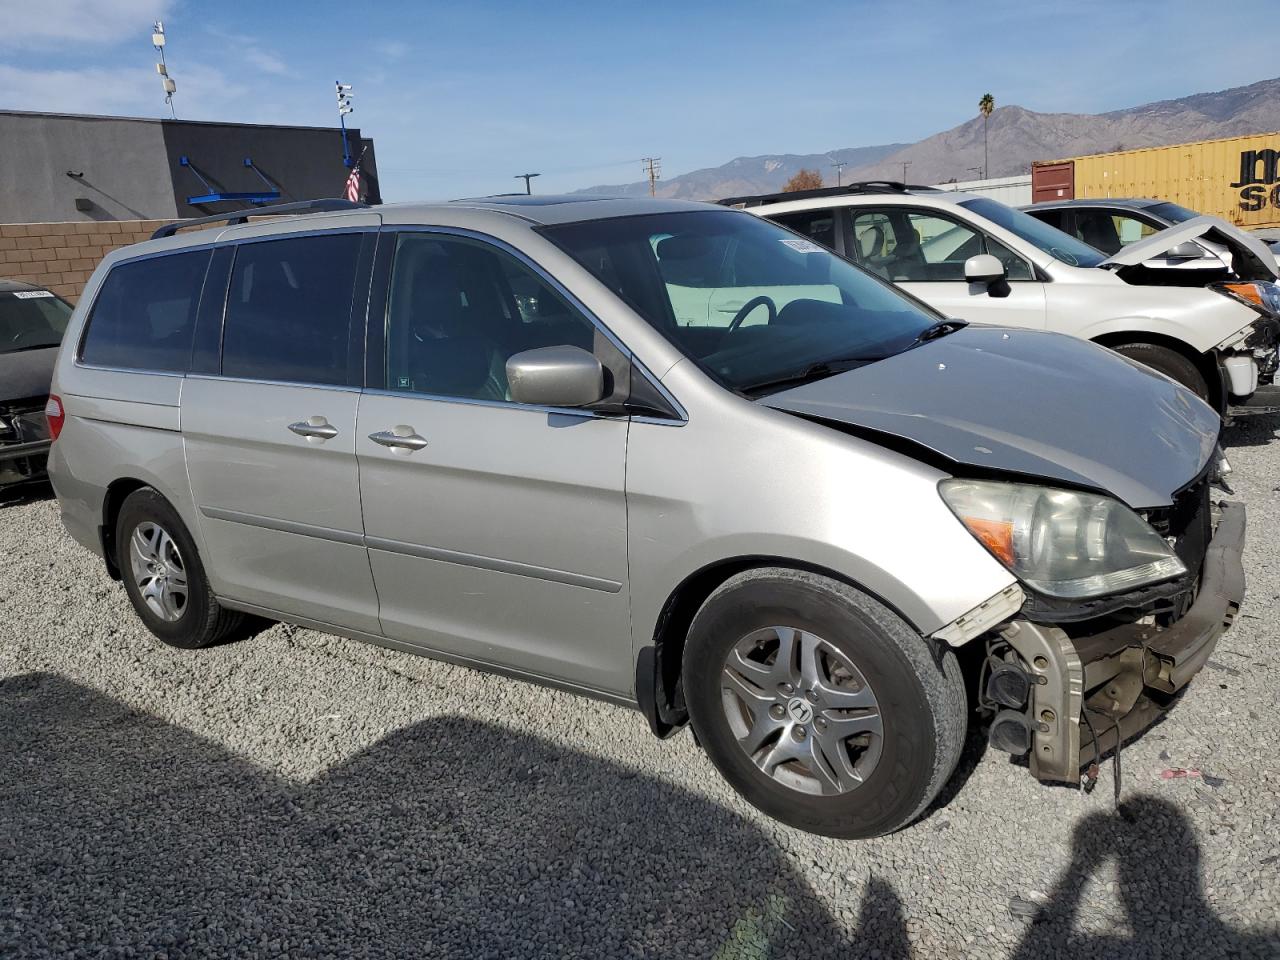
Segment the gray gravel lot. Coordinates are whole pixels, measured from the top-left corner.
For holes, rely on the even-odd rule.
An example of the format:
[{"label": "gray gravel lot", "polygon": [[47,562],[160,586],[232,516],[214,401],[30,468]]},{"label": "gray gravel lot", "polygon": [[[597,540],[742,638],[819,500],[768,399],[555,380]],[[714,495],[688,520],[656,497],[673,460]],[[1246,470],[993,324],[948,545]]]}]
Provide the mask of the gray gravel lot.
[{"label": "gray gravel lot", "polygon": [[[54,500],[26,497],[0,512],[0,957],[693,957],[1280,957],[1280,720],[1276,692],[1279,600],[1280,418],[1255,418],[1229,433],[1237,493],[1250,510],[1249,594],[1243,616],[1170,717],[1124,751],[1124,817],[1112,810],[1110,764],[1093,795],[1042,785],[973,737],[955,779],[925,820],[889,838],[855,843],[825,840],[778,826],[734,798],[687,733],[660,744],[636,713],[568,695],[278,624],[247,641],[197,653],[167,649],[139,627],[122,590],[61,529]],[[1209,778],[1161,779],[1169,767],[1201,769]],[[1020,898],[1028,918],[1010,916],[1012,898]]]}]

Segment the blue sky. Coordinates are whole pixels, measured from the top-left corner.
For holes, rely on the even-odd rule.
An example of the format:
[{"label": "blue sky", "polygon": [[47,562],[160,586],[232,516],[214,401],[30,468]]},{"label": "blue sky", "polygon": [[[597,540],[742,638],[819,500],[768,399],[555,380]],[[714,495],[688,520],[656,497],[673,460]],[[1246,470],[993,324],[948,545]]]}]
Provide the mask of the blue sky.
[{"label": "blue sky", "polygon": [[973,117],[982,92],[1039,111],[1096,112],[1247,83],[1277,75],[1271,29],[1242,29],[1215,5],[1177,0],[1035,4],[1024,2],[756,2],[473,2],[464,3],[139,0],[0,0],[0,108],[167,116],[150,46],[150,24],[162,17],[169,35],[167,54],[180,118],[325,125],[335,124],[334,79],[355,85],[355,122],[375,140],[385,199],[441,199],[518,189],[514,174],[538,170],[535,193],[642,179],[639,157],[657,155],[667,176],[751,154],[805,152],[917,139]]}]

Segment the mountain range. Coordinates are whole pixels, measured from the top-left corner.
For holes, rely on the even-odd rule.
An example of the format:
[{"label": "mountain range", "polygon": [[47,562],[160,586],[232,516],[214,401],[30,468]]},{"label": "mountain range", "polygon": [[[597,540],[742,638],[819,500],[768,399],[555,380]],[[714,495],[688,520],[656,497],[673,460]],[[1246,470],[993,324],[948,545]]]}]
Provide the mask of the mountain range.
[{"label": "mountain range", "polygon": [[[988,120],[989,177],[1027,174],[1033,161],[1280,130],[1280,77],[1222,91],[1192,95],[1099,114],[1041,113],[1016,105],[997,107]],[[721,166],[702,169],[657,182],[657,196],[702,200],[778,191],[799,169],[817,169],[829,183],[834,162],[844,161],[843,180],[903,179],[904,161],[910,182],[927,184],[978,179],[983,163],[983,119],[979,116],[912,144],[900,143],[837,149],[821,154],[775,154],[737,158]],[[627,196],[648,194],[648,181],[590,187],[577,192]]]}]

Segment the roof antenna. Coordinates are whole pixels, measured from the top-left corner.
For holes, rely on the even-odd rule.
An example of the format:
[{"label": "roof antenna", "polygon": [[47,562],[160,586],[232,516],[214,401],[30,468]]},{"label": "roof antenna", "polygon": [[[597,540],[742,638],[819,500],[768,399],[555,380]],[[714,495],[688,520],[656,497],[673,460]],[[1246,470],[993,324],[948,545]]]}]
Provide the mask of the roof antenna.
[{"label": "roof antenna", "polygon": [[176,119],[176,112],[173,105],[173,98],[176,91],[176,82],[168,75],[164,52],[166,37],[162,21],[156,21],[153,26],[152,44],[160,56],[160,60],[156,65],[157,72],[162,80],[162,86],[165,92],[165,101],[171,110],[171,119]]}]

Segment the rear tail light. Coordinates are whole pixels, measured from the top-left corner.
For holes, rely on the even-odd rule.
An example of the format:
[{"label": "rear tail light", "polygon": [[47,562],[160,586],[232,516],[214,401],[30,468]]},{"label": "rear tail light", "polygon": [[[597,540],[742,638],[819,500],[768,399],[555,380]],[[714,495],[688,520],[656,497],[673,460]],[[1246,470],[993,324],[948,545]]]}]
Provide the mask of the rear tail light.
[{"label": "rear tail light", "polygon": [[53,442],[57,440],[63,428],[65,420],[65,412],[60,397],[51,394],[46,404],[45,413],[48,423],[50,437]]}]

